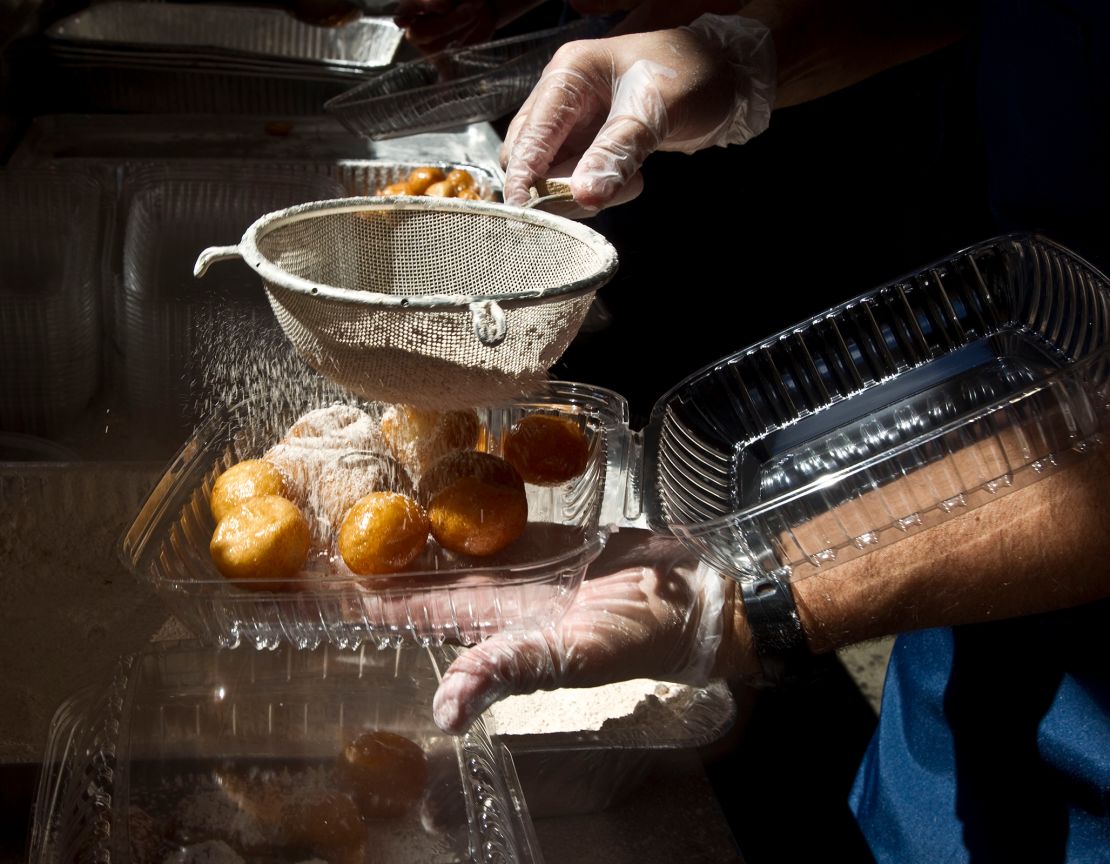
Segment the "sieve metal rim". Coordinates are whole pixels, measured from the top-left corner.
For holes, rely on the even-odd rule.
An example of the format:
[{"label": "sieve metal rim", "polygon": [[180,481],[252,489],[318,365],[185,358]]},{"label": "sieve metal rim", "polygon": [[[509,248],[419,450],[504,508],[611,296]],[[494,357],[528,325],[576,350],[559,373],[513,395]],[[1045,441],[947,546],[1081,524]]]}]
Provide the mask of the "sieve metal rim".
[{"label": "sieve metal rim", "polygon": [[[579,222],[544,211],[491,202],[417,196],[361,196],[304,203],[263,215],[248,227],[238,245],[205,249],[197,259],[193,275],[202,277],[210,264],[218,260],[238,257],[258,273],[265,282],[299,294],[360,306],[384,307],[399,310],[467,310],[474,302],[493,301],[508,307],[530,305],[542,300],[566,299],[595,291],[609,281],[616,272],[618,260],[617,251],[603,235]],[[589,247],[599,257],[599,267],[593,274],[567,283],[544,288],[494,294],[457,294],[395,295],[337,287],[311,281],[287,272],[273,263],[259,251],[257,240],[283,226],[330,214],[364,212],[368,210],[455,212],[485,214],[506,220],[535,224],[567,235]]]}]

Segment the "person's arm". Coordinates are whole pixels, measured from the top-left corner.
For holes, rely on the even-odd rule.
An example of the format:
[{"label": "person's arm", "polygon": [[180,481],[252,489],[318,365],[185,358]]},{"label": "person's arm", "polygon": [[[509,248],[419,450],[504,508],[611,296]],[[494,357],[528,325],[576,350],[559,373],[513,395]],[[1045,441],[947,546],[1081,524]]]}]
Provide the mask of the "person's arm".
[{"label": "person's arm", "polygon": [[741,15],[763,22],[771,31],[777,54],[777,107],[787,107],[818,98],[859,82],[893,66],[921,57],[957,40],[966,32],[970,24],[972,4],[948,2],[915,2],[892,0],[848,0],[842,3],[823,0],[752,0],[741,8]]},{"label": "person's arm", "polygon": [[715,14],[735,10],[737,0],[695,0],[690,4],[667,4],[659,0],[646,0],[630,12],[608,38],[570,43],[559,50],[509,127],[501,155],[506,168],[505,201],[523,205],[537,179],[568,175],[575,202],[588,213],[632,197],[626,190],[638,186],[640,165],[655,150],[691,152],[709,147],[743,143],[766,130],[773,109],[813,99],[862,80],[890,66],[921,56],[959,37],[967,21],[947,3],[885,3],[878,0],[847,0],[843,4],[813,0],[755,0],[740,7],[740,14]]},{"label": "person's arm", "polygon": [[[911,630],[1008,618],[1071,607],[1110,596],[1110,512],[1103,500],[1110,485],[1110,448],[1103,444],[1093,455],[1044,479],[927,530],[818,574],[794,582],[792,586],[808,644],[814,653],[824,653],[851,644]],[[751,673],[751,644],[742,606],[730,597],[731,624],[718,657],[717,673],[739,679]]]},{"label": "person's arm", "polygon": [[[1110,515],[1101,500],[1110,478],[1110,447],[1103,445],[1088,459],[963,515],[817,575],[798,580],[792,586],[810,649],[817,654],[873,638],[927,627],[978,622],[1066,608],[1110,596]],[[481,711],[504,696],[562,687],[586,687],[643,676],[698,685],[715,676],[745,683],[760,683],[761,669],[735,582],[716,575],[670,538],[629,530],[615,535],[562,620],[551,628],[520,634],[499,634],[463,653],[444,674],[432,705],[436,723],[448,733],[463,732]]]}]

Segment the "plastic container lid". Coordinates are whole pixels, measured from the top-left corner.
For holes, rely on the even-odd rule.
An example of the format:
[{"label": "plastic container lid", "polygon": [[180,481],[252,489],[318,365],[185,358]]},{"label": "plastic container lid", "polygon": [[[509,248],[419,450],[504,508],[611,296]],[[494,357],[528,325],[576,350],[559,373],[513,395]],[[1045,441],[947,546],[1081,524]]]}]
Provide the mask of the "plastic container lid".
[{"label": "plastic container lid", "polygon": [[695,373],[658,401],[644,433],[644,503],[649,524],[656,530],[670,530],[721,572],[745,579],[763,571],[781,578],[799,578],[850,559],[1020,488],[1077,458],[1100,440],[1108,418],[1110,291],[1106,277],[1068,250],[1040,236],[1011,235],[984,242],[869,292]]},{"label": "plastic container lid", "polygon": [[[111,687],[87,691],[60,706],[51,728],[37,800],[31,848],[32,862],[303,861],[314,857],[335,861],[531,862],[536,848],[529,818],[511,768],[481,720],[463,737],[446,736],[434,727],[427,707],[446,658],[432,651],[368,652],[317,651],[227,652],[201,648],[192,643],[170,643],[121,660]],[[371,732],[382,745],[377,773],[359,761],[363,771],[343,771],[348,744]]]}]

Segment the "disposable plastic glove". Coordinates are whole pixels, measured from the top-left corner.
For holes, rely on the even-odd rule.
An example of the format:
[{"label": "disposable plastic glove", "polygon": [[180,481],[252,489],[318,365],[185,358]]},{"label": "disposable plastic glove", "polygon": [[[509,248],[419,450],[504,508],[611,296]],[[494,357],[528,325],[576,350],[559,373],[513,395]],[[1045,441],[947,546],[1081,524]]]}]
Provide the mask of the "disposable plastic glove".
[{"label": "disposable plastic glove", "polygon": [[590,568],[597,575],[583,582],[574,602],[559,622],[550,628],[519,634],[499,634],[466,651],[455,660],[443,676],[433,701],[433,719],[442,730],[455,734],[465,731],[482,711],[505,696],[563,687],[585,687],[642,677],[699,685],[708,681],[730,619],[731,591],[725,579],[703,564],[675,540],[636,529],[621,529]]},{"label": "disposable plastic glove", "polygon": [[655,149],[691,153],[712,146],[744,143],[767,128],[774,98],[775,57],[769,30],[762,23],[737,16],[703,15],[686,27],[568,43],[557,52],[508,129],[501,153],[506,168],[505,201],[519,205],[526,203],[537,179],[557,176],[549,172],[552,166],[570,161],[576,165],[570,178],[574,200],[587,211],[595,211],[613,203],[624,188],[637,181],[641,164]]}]

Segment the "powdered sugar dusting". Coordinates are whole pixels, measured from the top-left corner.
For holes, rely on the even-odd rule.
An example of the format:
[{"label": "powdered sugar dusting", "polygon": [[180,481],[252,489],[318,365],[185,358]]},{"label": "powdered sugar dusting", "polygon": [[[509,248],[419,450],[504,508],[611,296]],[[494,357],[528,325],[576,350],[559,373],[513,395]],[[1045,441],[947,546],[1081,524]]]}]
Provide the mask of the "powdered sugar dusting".
[{"label": "powdered sugar dusting", "polygon": [[660,712],[669,718],[673,712],[671,703],[683,697],[687,690],[687,686],[646,679],[634,679],[592,688],[569,688],[508,697],[490,708],[496,729],[502,735],[524,735],[588,731],[595,731],[620,725],[622,720],[643,722],[645,711]]}]

